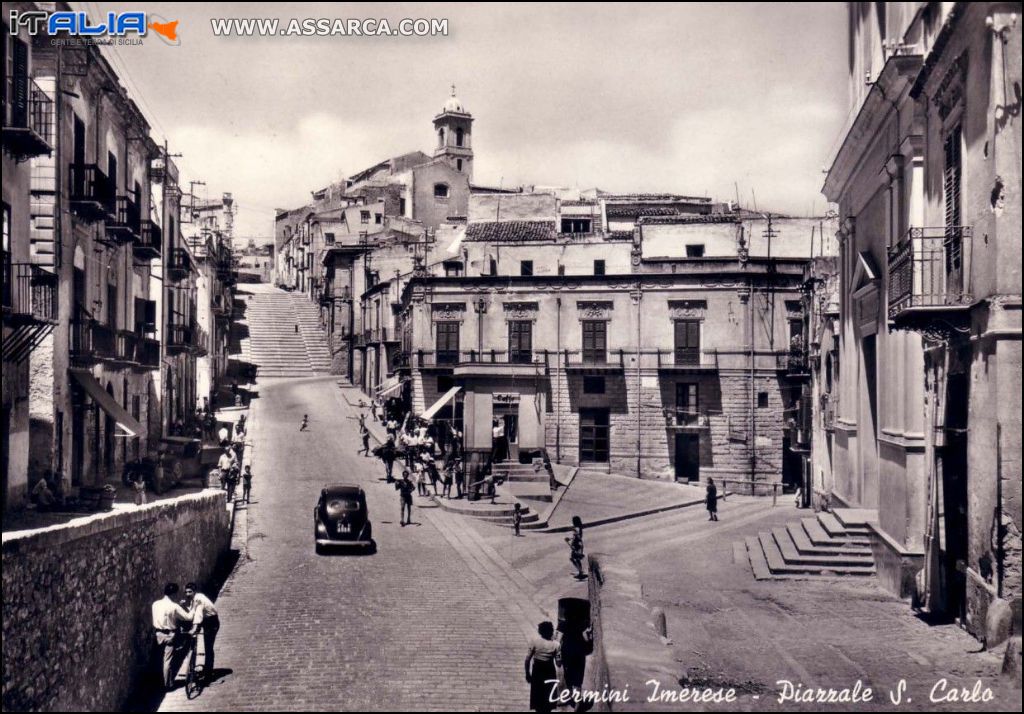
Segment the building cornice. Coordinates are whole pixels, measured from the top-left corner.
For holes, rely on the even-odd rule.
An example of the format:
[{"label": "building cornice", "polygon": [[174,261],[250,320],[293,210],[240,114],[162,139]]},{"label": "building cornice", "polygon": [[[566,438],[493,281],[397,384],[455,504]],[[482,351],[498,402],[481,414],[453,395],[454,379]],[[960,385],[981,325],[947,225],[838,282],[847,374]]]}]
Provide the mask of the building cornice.
[{"label": "building cornice", "polygon": [[922,64],[922,56],[916,55],[894,55],[889,58],[866,96],[829,169],[822,192],[830,202],[837,202],[865,153],[864,147],[878,132],[893,106],[895,99],[908,91]]}]

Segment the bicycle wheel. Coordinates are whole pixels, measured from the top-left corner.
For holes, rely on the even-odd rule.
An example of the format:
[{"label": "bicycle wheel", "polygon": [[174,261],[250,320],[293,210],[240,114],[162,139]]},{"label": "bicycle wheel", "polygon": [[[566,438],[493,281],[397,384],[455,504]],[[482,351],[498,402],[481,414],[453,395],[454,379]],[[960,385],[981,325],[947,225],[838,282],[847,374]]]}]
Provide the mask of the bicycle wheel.
[{"label": "bicycle wheel", "polygon": [[186,682],[186,695],[188,699],[193,699],[200,693],[202,686],[200,678],[196,668],[197,652],[197,640],[193,639],[190,651]]}]

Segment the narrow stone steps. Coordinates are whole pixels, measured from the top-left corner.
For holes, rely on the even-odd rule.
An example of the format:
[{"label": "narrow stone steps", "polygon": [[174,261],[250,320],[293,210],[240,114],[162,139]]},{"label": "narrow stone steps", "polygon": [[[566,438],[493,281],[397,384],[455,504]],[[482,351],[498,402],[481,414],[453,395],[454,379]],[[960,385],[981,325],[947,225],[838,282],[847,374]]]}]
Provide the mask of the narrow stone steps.
[{"label": "narrow stone steps", "polygon": [[745,544],[754,577],[759,580],[780,579],[801,579],[844,576],[874,576],[876,571],[869,538],[851,535],[833,513],[819,513],[816,518],[804,518],[799,521],[760,532],[757,537],[746,537]]},{"label": "narrow stone steps", "polygon": [[802,522],[787,524],[786,528],[790,538],[800,553],[810,555],[835,556],[839,557],[851,555],[870,556],[871,552],[870,548],[862,546],[851,546],[844,544],[816,544],[812,542]]},{"label": "narrow stone steps", "polygon": [[787,528],[779,527],[772,529],[771,534],[775,541],[787,564],[795,564],[817,566],[827,569],[832,569],[836,567],[867,567],[873,569],[873,559],[870,552],[857,554],[843,554],[839,555],[831,554],[802,553],[795,544]]}]

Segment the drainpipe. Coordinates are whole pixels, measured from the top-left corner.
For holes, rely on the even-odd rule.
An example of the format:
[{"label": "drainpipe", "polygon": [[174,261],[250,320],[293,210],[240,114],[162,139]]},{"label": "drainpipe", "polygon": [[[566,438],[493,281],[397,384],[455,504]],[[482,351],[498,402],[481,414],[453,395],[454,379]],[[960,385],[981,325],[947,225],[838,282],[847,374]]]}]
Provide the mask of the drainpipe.
[{"label": "drainpipe", "polygon": [[562,302],[561,297],[556,297],[556,351],[554,356],[555,366],[555,388],[556,440],[556,463],[561,464],[560,424],[560,373],[558,367],[559,354],[561,353],[561,312]]},{"label": "drainpipe", "polygon": [[642,384],[641,363],[642,327],[641,323],[642,311],[642,281],[638,281],[634,296],[634,300],[637,308],[636,315],[636,337],[637,341],[636,358],[636,373],[637,399],[636,422],[637,426],[636,441],[637,456],[636,463],[636,477],[641,479],[642,473],[641,458],[642,436],[642,420],[641,416],[642,406]]}]

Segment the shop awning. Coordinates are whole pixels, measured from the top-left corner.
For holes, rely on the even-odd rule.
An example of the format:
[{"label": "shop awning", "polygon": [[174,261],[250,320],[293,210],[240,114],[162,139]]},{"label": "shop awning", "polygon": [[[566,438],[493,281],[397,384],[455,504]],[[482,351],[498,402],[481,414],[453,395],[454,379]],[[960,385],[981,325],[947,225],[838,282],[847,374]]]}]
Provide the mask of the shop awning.
[{"label": "shop awning", "polygon": [[87,370],[71,369],[69,371],[74,379],[86,392],[93,401],[99,405],[101,409],[114,419],[117,425],[127,436],[132,437],[140,436],[146,429],[122,407],[116,401]]},{"label": "shop awning", "polygon": [[377,390],[377,397],[386,397],[398,391],[403,386],[404,381],[397,378],[383,382]]},{"label": "shop awning", "polygon": [[457,393],[461,390],[461,387],[456,386],[451,388],[420,416],[422,419],[427,420],[432,419],[448,402],[452,400]]}]

